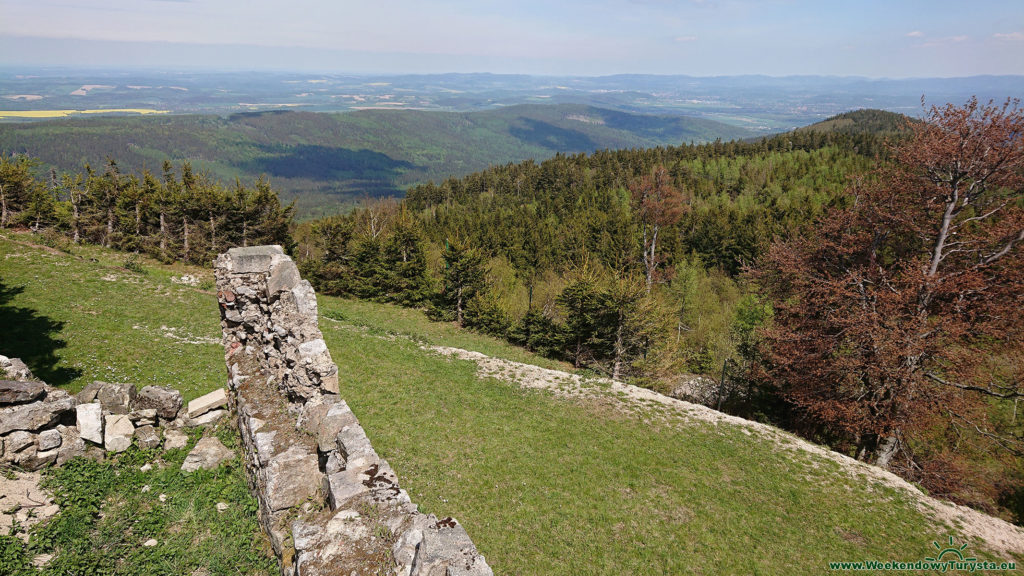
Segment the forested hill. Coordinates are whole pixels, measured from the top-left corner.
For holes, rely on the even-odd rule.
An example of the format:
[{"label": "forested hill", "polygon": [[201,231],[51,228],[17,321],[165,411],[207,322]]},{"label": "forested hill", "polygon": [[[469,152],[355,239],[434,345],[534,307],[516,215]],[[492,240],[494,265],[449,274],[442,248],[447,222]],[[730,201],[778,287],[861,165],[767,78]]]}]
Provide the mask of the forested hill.
[{"label": "forested hill", "polygon": [[[368,203],[356,211],[307,224],[296,234],[303,273],[323,292],[426,308],[430,315],[503,338],[533,351],[602,373],[783,425],[858,458],[900,466],[900,473],[935,493],[988,510],[1009,510],[1021,493],[1019,462],[981,442],[986,434],[1024,439],[1013,401],[995,404],[978,395],[965,400],[960,390],[943,384],[945,371],[961,364],[970,329],[944,334],[930,354],[957,354],[956,361],[940,361],[900,391],[909,411],[920,407],[916,390],[969,403],[970,414],[991,423],[992,430],[951,447],[948,434],[966,432],[949,414],[949,403],[938,401],[935,413],[915,412],[900,422],[900,434],[914,434],[897,464],[870,411],[910,362],[895,354],[914,353],[900,338],[938,333],[904,328],[930,316],[918,310],[920,289],[914,282],[928,252],[909,239],[943,219],[934,202],[918,202],[929,167],[959,164],[941,155],[945,151],[1010,148],[1020,141],[1000,135],[1020,134],[1024,113],[979,108],[974,99],[966,107],[933,109],[920,129],[901,130],[902,119],[868,110],[841,116],[815,127],[758,140],[595,152],[496,166],[467,176],[411,187],[403,202]],[[993,360],[993,373],[1016,374],[1020,338],[1003,336],[1020,327],[998,324],[999,334],[980,342],[979,361]],[[983,200],[1003,203],[1018,186],[1024,150],[1012,150],[1013,158]],[[995,259],[1009,253],[1019,240],[988,231],[998,240]],[[1019,299],[1018,284],[996,280],[991,285]],[[889,362],[895,367],[876,378],[874,369]],[[878,347],[877,333],[897,343]],[[955,140],[964,133],[971,140],[962,149]],[[864,395],[866,382],[884,391]],[[1000,311],[991,322],[1003,322],[1012,317]],[[974,212],[965,212],[963,222],[975,222]],[[950,309],[961,310],[960,299],[951,299]]]},{"label": "forested hill", "polygon": [[868,134],[877,136],[894,135],[908,132],[910,123],[916,121],[906,115],[875,109],[862,109],[836,115],[825,120],[799,129],[796,131],[827,132],[836,132],[848,135],[855,135]]},{"label": "forested hill", "polygon": [[199,171],[208,171],[215,179],[252,181],[265,173],[286,202],[297,198],[297,211],[304,217],[339,211],[347,202],[364,197],[399,195],[411,184],[468,174],[495,164],[548,158],[556,154],[725,140],[750,136],[746,130],[710,120],[678,116],[639,115],[579,105],[515,105],[490,111],[462,113],[407,110],[366,110],[337,114],[285,111],[237,114],[226,118],[217,116],[180,116],[77,118],[19,124],[0,124],[0,151],[26,153],[61,171],[80,171],[85,163],[100,167],[109,156],[117,159],[124,172],[140,173],[144,168],[157,171],[165,159],[177,164],[187,160]]}]

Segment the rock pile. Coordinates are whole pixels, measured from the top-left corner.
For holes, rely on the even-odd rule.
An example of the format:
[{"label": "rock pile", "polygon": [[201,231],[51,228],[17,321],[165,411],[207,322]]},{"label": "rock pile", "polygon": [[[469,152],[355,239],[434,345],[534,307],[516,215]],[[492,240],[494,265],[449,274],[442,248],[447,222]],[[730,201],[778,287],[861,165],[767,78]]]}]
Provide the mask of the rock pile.
[{"label": "rock pile", "polygon": [[236,404],[250,484],[260,504],[260,520],[278,556],[282,575],[309,576],[391,573],[407,576],[452,575],[488,575],[493,574],[461,525],[451,518],[440,519],[419,513],[386,461],[378,456],[349,406],[339,396],[338,373],[318,327],[316,297],[309,283],[301,279],[295,265],[278,246],[234,248],[216,260],[216,275],[230,388]]},{"label": "rock pile", "polygon": [[60,465],[72,458],[85,453],[87,446],[94,445],[112,453],[124,452],[134,441],[142,448],[155,448],[161,445],[161,431],[166,428],[167,448],[184,446],[188,437],[172,429],[211,423],[226,414],[227,393],[221,389],[192,401],[185,408],[180,392],[169,387],[147,386],[138,391],[134,384],[93,382],[75,396],[37,381],[22,360],[0,356],[0,462],[7,462],[29,471],[37,470],[51,464]]}]

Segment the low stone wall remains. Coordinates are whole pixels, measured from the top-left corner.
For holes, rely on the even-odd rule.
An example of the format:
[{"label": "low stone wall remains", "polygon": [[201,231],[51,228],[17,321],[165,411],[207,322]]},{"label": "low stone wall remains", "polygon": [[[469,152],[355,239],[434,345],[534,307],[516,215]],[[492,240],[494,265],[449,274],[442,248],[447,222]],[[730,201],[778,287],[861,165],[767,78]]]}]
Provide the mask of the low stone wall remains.
[{"label": "low stone wall remains", "polygon": [[229,384],[245,449],[246,466],[250,485],[259,502],[261,522],[280,561],[283,576],[348,576],[352,574],[395,574],[404,576],[489,575],[493,573],[457,520],[419,513],[386,461],[378,456],[351,409],[339,396],[338,372],[318,327],[316,297],[309,282],[301,279],[295,263],[277,245],[231,249],[217,258],[215,266]]}]

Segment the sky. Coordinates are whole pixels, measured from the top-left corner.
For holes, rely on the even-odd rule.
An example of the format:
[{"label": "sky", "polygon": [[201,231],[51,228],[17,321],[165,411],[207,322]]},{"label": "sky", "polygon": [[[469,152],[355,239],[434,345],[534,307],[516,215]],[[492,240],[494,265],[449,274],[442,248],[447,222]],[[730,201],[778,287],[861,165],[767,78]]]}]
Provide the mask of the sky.
[{"label": "sky", "polygon": [[478,72],[589,76],[629,73],[707,76],[753,74],[780,76],[806,74],[879,77],[950,77],[986,74],[1024,74],[1024,0],[429,0],[0,0],[0,67],[130,67],[232,70],[284,70],[347,73],[421,73]]}]

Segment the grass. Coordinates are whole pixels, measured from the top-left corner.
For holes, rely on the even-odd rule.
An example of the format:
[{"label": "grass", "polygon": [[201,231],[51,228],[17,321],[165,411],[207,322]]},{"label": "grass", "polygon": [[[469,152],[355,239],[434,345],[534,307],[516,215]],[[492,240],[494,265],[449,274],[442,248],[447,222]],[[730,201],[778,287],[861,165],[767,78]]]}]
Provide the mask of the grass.
[{"label": "grass", "polygon": [[[181,267],[165,267],[145,258],[130,259],[127,255],[93,247],[75,247],[68,253],[25,245],[39,240],[30,234],[18,234],[0,231],[0,346],[0,354],[24,359],[40,379],[75,392],[93,380],[134,383],[141,387],[148,384],[169,385],[181,390],[187,400],[224,386],[223,359],[216,299],[212,291],[212,270],[197,271]],[[171,279],[187,272],[201,275],[207,290],[171,283]],[[130,271],[125,264],[143,272]]]},{"label": "grass", "polygon": [[[463,523],[497,574],[765,574],[825,572],[829,561],[872,559],[920,559],[931,552],[932,541],[946,538],[948,531],[921,515],[903,495],[888,489],[855,481],[831,463],[779,449],[771,443],[727,426],[685,425],[683,429],[617,413],[601,404],[567,400],[476,376],[476,365],[426,353],[412,339],[388,337],[397,333],[419,335],[422,339],[501,355],[500,345],[489,338],[458,332],[456,345],[444,335],[453,327],[428,322],[422,314],[359,302],[320,297],[324,314],[348,320],[321,323],[326,339],[342,374],[342,394],[357,414],[379,453],[389,461],[420,508],[440,516],[453,515]],[[521,358],[541,365],[549,362],[519,351]]]},{"label": "grass", "polygon": [[[960,535],[922,515],[903,494],[849,476],[830,461],[778,448],[771,441],[727,425],[694,424],[645,416],[657,410],[617,411],[606,402],[565,399],[477,375],[476,365],[427,352],[424,344],[453,346],[552,368],[566,367],[497,340],[463,331],[449,324],[429,322],[420,311],[320,296],[321,327],[340,371],[342,395],[357,414],[378,452],[390,462],[414,500],[426,512],[459,519],[498,575],[639,574],[805,574],[826,572],[830,560],[918,560],[935,552],[931,543]],[[209,282],[211,271],[137,260],[142,273],[125,270],[126,255],[95,248],[74,248],[71,255],[28,245],[31,234],[0,233],[0,354],[21,355],[38,374],[60,376],[56,383],[74,391],[93,378],[174,385],[191,397],[224,384],[220,344],[189,344],[179,338],[218,338],[216,299],[208,289],[171,284],[170,278],[188,271]],[[114,481],[103,511],[138,510],[141,519],[148,508],[135,489],[136,473],[112,464],[128,482]],[[183,519],[188,498],[209,499],[206,486],[172,474],[173,466],[160,472],[168,490],[181,490]],[[203,559],[211,553],[165,535],[174,522],[156,519],[166,553],[177,559],[180,545]],[[122,520],[92,525],[111,543],[136,525]],[[110,545],[109,557],[147,560],[148,551]],[[245,510],[246,497],[213,479],[231,506]],[[207,517],[199,516],[187,529],[199,543],[219,536],[202,531]],[[969,553],[988,559],[981,542],[971,542]],[[205,505],[191,504],[196,515]]]},{"label": "grass", "polygon": [[[157,450],[142,451],[134,447],[112,459],[98,461],[84,457],[70,461],[63,468],[47,470],[44,481],[62,510],[57,516],[33,530],[27,547],[12,536],[0,536],[0,573],[11,576],[58,575],[180,576],[189,574],[270,576],[278,573],[277,565],[256,521],[257,502],[249,494],[243,467],[237,458],[212,471],[202,470],[187,474],[180,471],[182,462],[200,434],[195,431],[188,447],[164,452]],[[26,567],[32,556],[44,553],[56,556],[39,572]],[[237,445],[237,431],[231,425],[216,432],[229,445]],[[229,503],[223,511],[216,509],[219,502]],[[140,469],[146,462],[153,467],[148,471]],[[156,545],[141,545],[152,538]]]}]

